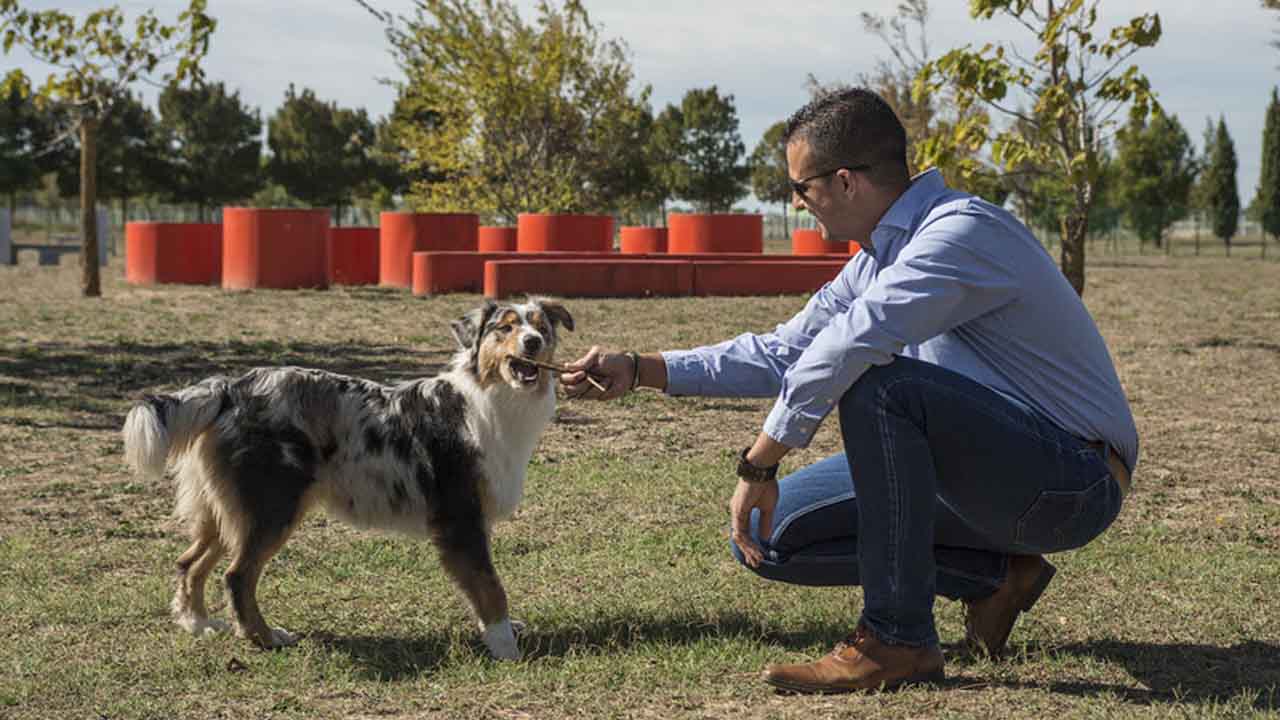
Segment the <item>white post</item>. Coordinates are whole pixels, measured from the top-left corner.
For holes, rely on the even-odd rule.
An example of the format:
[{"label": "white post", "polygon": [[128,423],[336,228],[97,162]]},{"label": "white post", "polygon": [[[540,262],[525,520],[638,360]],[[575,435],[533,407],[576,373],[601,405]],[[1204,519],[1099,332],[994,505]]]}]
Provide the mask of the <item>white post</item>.
[{"label": "white post", "polygon": [[11,265],[16,264],[16,253],[13,247],[11,231],[11,221],[9,209],[0,209],[0,265]]},{"label": "white post", "polygon": [[108,209],[98,208],[95,213],[96,229],[98,242],[97,246],[100,266],[106,266],[108,258],[108,246],[110,243],[110,222]]}]

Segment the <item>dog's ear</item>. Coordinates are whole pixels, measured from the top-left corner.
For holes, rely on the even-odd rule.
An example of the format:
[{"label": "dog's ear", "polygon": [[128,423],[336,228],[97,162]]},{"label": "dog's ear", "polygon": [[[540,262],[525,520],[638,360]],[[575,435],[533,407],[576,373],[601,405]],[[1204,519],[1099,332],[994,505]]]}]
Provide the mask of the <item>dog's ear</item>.
[{"label": "dog's ear", "polygon": [[475,345],[486,323],[497,307],[497,303],[487,298],[483,305],[468,312],[450,325],[453,336],[460,347],[465,350],[470,349]]},{"label": "dog's ear", "polygon": [[574,322],[572,317],[565,307],[559,302],[549,298],[541,297],[530,298],[530,302],[536,303],[551,320],[555,324],[561,325],[570,331],[574,331]]}]

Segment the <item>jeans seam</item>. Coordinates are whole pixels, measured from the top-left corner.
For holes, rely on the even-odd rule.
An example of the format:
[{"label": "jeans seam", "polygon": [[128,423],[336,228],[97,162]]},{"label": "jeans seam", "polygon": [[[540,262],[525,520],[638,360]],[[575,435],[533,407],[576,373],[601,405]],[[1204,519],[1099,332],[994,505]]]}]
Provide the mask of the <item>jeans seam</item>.
[{"label": "jeans seam", "polygon": [[890,598],[894,607],[899,606],[900,588],[900,566],[898,548],[901,504],[898,495],[899,491],[892,434],[889,430],[885,408],[889,390],[897,383],[892,381],[882,386],[877,394],[877,416],[881,439],[882,448],[885,455],[885,474],[889,492],[888,497],[891,504],[888,515],[890,521],[888,544],[891,583]]},{"label": "jeans seam", "polygon": [[796,519],[814,511],[856,498],[856,493],[851,492],[837,496],[816,501],[800,508],[788,514],[773,530],[765,540],[771,545],[776,545],[776,540],[780,539],[786,531]]}]

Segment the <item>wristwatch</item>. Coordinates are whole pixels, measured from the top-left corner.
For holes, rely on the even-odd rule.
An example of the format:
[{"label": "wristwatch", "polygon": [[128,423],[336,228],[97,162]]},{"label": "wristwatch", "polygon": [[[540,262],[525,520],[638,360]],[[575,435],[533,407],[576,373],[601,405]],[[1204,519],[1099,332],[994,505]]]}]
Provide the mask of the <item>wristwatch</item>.
[{"label": "wristwatch", "polygon": [[763,483],[775,481],[779,467],[778,463],[763,468],[752,464],[747,458],[749,447],[743,449],[740,454],[736,472],[737,477],[749,483]]}]

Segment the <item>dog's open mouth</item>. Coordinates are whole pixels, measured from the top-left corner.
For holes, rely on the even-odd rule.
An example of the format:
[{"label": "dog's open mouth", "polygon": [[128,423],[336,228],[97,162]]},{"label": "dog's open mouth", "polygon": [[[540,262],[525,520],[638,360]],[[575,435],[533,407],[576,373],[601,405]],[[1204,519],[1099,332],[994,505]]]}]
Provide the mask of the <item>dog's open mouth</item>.
[{"label": "dog's open mouth", "polygon": [[509,365],[512,375],[520,382],[527,385],[536,383],[539,378],[539,368],[533,364],[517,357],[509,357]]}]

